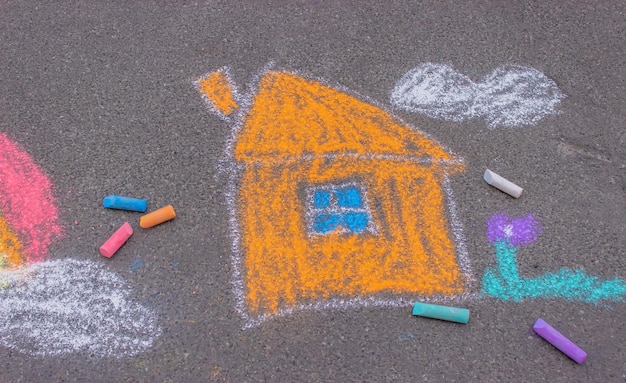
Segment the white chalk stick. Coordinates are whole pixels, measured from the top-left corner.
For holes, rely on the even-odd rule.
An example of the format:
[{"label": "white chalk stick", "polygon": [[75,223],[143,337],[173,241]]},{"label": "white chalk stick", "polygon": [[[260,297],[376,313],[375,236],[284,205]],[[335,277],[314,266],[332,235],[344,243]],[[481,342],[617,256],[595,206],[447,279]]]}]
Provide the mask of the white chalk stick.
[{"label": "white chalk stick", "polygon": [[484,175],[484,180],[490,185],[514,197],[515,198],[519,198],[523,192],[523,188],[513,183],[486,168]]}]

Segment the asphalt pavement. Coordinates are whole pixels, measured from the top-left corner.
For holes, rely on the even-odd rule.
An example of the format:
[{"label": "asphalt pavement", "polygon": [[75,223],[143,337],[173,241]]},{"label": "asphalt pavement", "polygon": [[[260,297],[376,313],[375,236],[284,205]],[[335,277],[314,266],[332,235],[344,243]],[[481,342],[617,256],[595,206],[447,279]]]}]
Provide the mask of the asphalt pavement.
[{"label": "asphalt pavement", "polygon": [[[497,214],[520,218],[531,214],[543,229],[535,241],[517,251],[518,272],[527,279],[561,270],[578,270],[601,281],[626,280],[626,3],[619,1],[500,2],[402,1],[210,1],[206,2],[74,1],[45,2],[8,0],[0,4],[0,132],[26,152],[50,180],[64,235],[49,245],[46,259],[88,261],[119,277],[128,297],[153,315],[150,343],[139,351],[113,342],[108,348],[53,351],[54,345],[34,351],[8,341],[9,332],[0,333],[0,382],[613,382],[626,382],[626,305],[619,293],[611,300],[581,300],[579,295],[525,297],[515,302],[483,291],[483,275],[498,262],[486,234],[488,219]],[[444,212],[445,224],[462,226],[462,237],[449,234],[453,244],[467,251],[466,294],[441,303],[470,309],[470,323],[462,324],[411,316],[411,303],[424,295],[387,292],[374,304],[344,304],[342,300],[370,296],[353,291],[326,308],[323,303],[292,311],[287,300],[280,314],[247,326],[246,288],[236,287],[252,264],[240,260],[242,224],[232,210],[240,201],[231,192],[242,185],[227,156],[237,124],[210,108],[193,82],[223,68],[245,105],[261,87],[259,78],[270,70],[284,71],[357,96],[427,134],[464,161],[464,169],[448,176],[454,196],[454,213]],[[512,64],[534,69],[553,81],[564,96],[552,112],[528,126],[491,126],[481,117],[452,121],[393,107],[389,95],[405,73],[425,63],[443,64],[478,82],[500,67]],[[102,197],[113,194],[146,198],[151,209],[172,204],[177,218],[150,229],[139,229],[137,213],[102,208]],[[587,361],[577,364],[534,333],[532,326],[540,316],[588,353]],[[98,254],[98,247],[126,220],[136,226],[132,237],[110,260]],[[525,188],[519,200],[490,187],[481,179],[487,167]],[[32,325],[31,334],[46,340],[45,329]]]}]

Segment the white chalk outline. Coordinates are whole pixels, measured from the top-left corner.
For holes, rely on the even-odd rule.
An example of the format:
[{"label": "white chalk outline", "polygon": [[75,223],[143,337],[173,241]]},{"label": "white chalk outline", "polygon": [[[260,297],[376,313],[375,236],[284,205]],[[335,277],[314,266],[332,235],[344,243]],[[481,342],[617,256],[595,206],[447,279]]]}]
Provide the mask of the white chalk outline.
[{"label": "white chalk outline", "polygon": [[[443,172],[444,183],[442,187],[446,196],[446,203],[450,216],[450,225],[456,241],[456,253],[462,273],[465,278],[467,291],[472,290],[474,278],[465,244],[462,224],[458,218],[452,189],[449,184],[446,165],[454,166],[465,163],[463,159],[445,146],[441,144],[429,134],[415,128],[401,119],[385,106],[370,98],[359,94],[341,85],[333,84],[317,77],[283,69],[274,69],[274,62],[269,62],[252,80],[245,95],[238,92],[236,84],[230,76],[230,70],[227,66],[217,69],[229,79],[233,98],[240,107],[230,116],[224,116],[203,94],[203,99],[211,111],[231,126],[231,133],[224,145],[224,159],[218,163],[218,174],[228,174],[227,187],[224,193],[229,214],[230,235],[232,240],[230,257],[232,268],[231,282],[235,299],[235,309],[244,321],[243,330],[259,326],[268,320],[290,315],[299,311],[360,308],[367,307],[402,307],[409,306],[417,300],[424,302],[452,302],[476,299],[479,294],[469,292],[446,296],[412,296],[407,299],[408,293],[396,298],[385,298],[373,296],[345,298],[336,298],[279,309],[276,313],[251,316],[246,309],[245,298],[245,288],[243,274],[243,259],[245,255],[241,248],[241,230],[237,216],[236,197],[238,193],[238,183],[246,164],[238,164],[234,157],[234,145],[238,135],[245,124],[245,116],[250,110],[261,79],[271,71],[284,72],[317,82],[349,95],[361,101],[377,107],[390,116],[397,122],[421,134],[442,148],[456,159],[433,161],[433,158],[393,155],[359,155],[355,153],[330,154],[323,156],[305,155],[285,158],[275,161],[264,159],[257,162],[268,164],[295,161],[302,159],[352,157],[373,159],[377,158],[391,159],[429,164],[438,163]],[[198,82],[215,71],[211,71],[191,82],[199,90]]]}]

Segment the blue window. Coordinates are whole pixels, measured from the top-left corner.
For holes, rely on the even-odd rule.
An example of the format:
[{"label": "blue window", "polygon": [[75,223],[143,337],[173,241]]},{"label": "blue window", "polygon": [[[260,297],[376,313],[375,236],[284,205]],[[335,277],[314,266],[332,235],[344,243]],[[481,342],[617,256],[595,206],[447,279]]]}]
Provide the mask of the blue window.
[{"label": "blue window", "polygon": [[330,232],[334,230],[339,227],[342,222],[342,218],[340,214],[328,214],[320,213],[315,216],[314,231],[322,234]]},{"label": "blue window", "polygon": [[323,209],[329,207],[330,205],[331,192],[327,190],[317,190],[315,191],[314,200],[314,205],[316,209]]},{"label": "blue window", "polygon": [[338,230],[346,232],[361,233],[372,228],[371,217],[364,195],[363,189],[354,183],[339,185],[324,185],[311,188],[309,192],[310,211],[309,222],[310,230],[316,234],[326,234]]},{"label": "blue window", "polygon": [[337,199],[337,203],[340,208],[362,208],[363,206],[362,201],[359,190],[354,186],[348,186],[343,188],[338,188],[335,192]]}]

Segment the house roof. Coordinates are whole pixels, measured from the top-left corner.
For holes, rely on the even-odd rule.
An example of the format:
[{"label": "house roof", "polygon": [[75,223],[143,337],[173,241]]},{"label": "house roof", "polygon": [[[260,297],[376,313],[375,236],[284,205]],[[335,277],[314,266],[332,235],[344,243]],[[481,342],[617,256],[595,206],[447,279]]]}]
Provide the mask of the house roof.
[{"label": "house roof", "polygon": [[[349,155],[370,156],[395,156],[421,160],[445,162],[457,162],[459,159],[424,134],[395,118],[380,108],[315,80],[307,79],[286,71],[269,71],[262,76],[257,87],[257,93],[252,98],[249,111],[241,116],[243,123],[236,134],[233,150],[235,159],[243,162],[278,161],[306,156]],[[234,115],[239,108],[233,97],[234,89],[225,70],[205,76],[197,82],[199,89],[215,112],[224,116]]]},{"label": "house roof", "polygon": [[258,92],[254,97],[251,107],[237,136],[234,150],[235,158],[243,162],[300,157],[304,155],[318,155],[341,154],[406,156],[436,160],[455,160],[454,156],[422,133],[399,121],[380,108],[318,82],[287,72],[270,71],[263,76],[258,85]]}]

